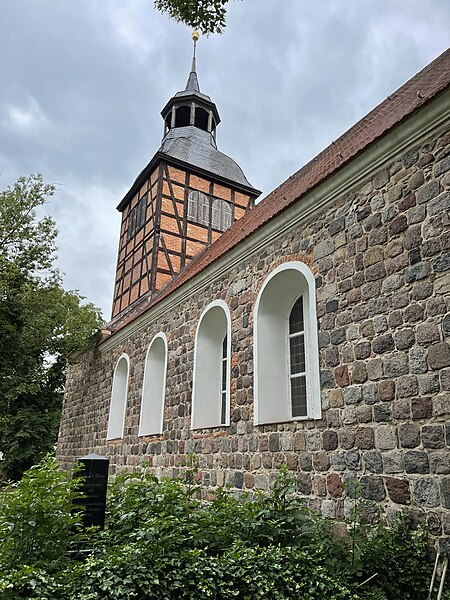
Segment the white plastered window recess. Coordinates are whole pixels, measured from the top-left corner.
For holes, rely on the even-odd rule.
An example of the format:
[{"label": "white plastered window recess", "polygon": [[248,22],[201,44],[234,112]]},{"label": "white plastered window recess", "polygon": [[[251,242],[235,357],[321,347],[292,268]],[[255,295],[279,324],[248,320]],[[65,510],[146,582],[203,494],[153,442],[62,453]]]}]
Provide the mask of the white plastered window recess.
[{"label": "white plastered window recess", "polygon": [[144,377],[142,390],[139,432],[139,436],[161,434],[163,430],[164,407],[166,383],[167,361],[167,339],[165,334],[161,332],[154,337],[149,346],[145,360]]},{"label": "white plastered window recess", "polygon": [[217,300],[208,305],[202,313],[200,317],[195,340],[192,403],[192,429],[198,429],[225,426],[230,423],[230,381],[231,347],[231,319],[228,306],[221,300]]},{"label": "white plastered window recess", "polygon": [[304,419],[321,419],[320,377],[316,307],[315,278],[308,266],[298,261],[290,261],[279,266],[267,277],[257,297],[254,312],[254,424],[285,422]]},{"label": "white plastered window recess", "polygon": [[124,353],[119,358],[115,367],[110,405],[108,425],[107,435],[107,439],[115,439],[123,437],[127,400],[129,369],[129,359],[128,355]]}]

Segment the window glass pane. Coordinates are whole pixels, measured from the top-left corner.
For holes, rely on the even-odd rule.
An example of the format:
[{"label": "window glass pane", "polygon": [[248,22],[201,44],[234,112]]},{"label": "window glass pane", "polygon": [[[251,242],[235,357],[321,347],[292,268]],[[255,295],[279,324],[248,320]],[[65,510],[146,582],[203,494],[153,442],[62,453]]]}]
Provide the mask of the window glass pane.
[{"label": "window glass pane", "polygon": [[147,194],[145,194],[138,202],[130,212],[129,216],[128,225],[128,240],[132,238],[139,229],[144,225],[145,221],[145,216],[147,204]]},{"label": "window glass pane", "polygon": [[289,333],[291,334],[299,332],[304,330],[303,307],[303,297],[301,296],[296,302],[293,307],[290,314],[289,321]]},{"label": "window glass pane", "polygon": [[212,227],[215,229],[221,229],[221,200],[217,199],[213,201],[212,208]]},{"label": "window glass pane", "polygon": [[198,200],[198,192],[195,190],[190,190],[188,196],[188,219],[197,220]]},{"label": "window glass pane", "polygon": [[231,207],[227,202],[223,201],[222,204],[222,210],[221,229],[224,231],[230,227],[232,223],[232,211]]},{"label": "window glass pane", "polygon": [[290,370],[291,374],[304,373],[305,371],[305,353],[304,338],[304,334],[300,334],[294,337],[290,337],[289,341],[290,345],[290,364],[291,368]]},{"label": "window glass pane", "polygon": [[225,424],[226,422],[226,392],[222,392],[221,399],[221,424]]},{"label": "window glass pane", "polygon": [[198,192],[198,206],[197,221],[202,224],[209,224],[209,200],[207,196],[201,192]]},{"label": "window glass pane", "polygon": [[306,416],[307,412],[306,397],[306,379],[304,375],[297,377],[290,378],[291,386],[292,417]]}]

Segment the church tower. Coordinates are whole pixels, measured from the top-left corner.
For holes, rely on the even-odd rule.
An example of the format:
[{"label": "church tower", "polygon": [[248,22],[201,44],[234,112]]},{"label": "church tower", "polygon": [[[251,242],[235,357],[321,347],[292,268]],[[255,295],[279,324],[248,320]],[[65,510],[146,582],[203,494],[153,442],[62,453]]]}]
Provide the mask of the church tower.
[{"label": "church tower", "polygon": [[155,295],[188,266],[192,259],[212,243],[253,205],[260,192],[253,188],[236,162],[218,150],[216,142],[216,129],[220,122],[218,110],[211,98],[200,91],[196,67],[196,45],[198,34],[193,32],[194,50],[191,70],[184,90],[177,93],[170,99],[161,112],[164,123],[164,135],[160,148],[140,174],[117,208],[122,214],[122,219],[112,314],[112,318],[117,317],[142,298]]}]

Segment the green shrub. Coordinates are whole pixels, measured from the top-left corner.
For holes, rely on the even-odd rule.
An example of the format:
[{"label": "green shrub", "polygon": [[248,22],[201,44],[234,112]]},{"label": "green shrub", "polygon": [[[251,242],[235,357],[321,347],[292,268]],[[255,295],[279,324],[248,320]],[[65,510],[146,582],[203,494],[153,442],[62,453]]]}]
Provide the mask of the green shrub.
[{"label": "green shrub", "polygon": [[79,495],[75,490],[78,481],[72,478],[64,471],[58,468],[54,457],[48,456],[36,466],[27,471],[20,482],[11,484],[0,491],[0,572],[12,568],[18,568],[21,564],[30,566],[38,564],[48,566],[61,560],[69,546],[76,538],[75,530],[80,521],[80,513],[73,511],[72,501]]},{"label": "green shrub", "polygon": [[[269,492],[257,492],[254,496],[237,499],[231,490],[219,489],[209,503],[200,501],[191,476],[188,483],[172,479],[160,480],[144,472],[120,474],[109,485],[108,508],[105,530],[93,532],[83,540],[91,550],[83,562],[67,551],[81,539],[77,529],[80,518],[71,512],[77,483],[57,468],[53,459],[47,458],[41,465],[28,471],[22,481],[3,495],[0,508],[0,599],[5,600],[32,598],[43,600],[154,600],[202,599],[215,600],[281,600],[295,598],[306,600],[420,600],[427,590],[431,569],[426,560],[426,534],[421,528],[412,534],[405,520],[390,529],[364,525],[357,510],[350,528],[350,535],[338,538],[328,523],[307,509],[295,492],[295,481],[283,469]],[[357,586],[375,573],[379,575],[362,587]]]}]

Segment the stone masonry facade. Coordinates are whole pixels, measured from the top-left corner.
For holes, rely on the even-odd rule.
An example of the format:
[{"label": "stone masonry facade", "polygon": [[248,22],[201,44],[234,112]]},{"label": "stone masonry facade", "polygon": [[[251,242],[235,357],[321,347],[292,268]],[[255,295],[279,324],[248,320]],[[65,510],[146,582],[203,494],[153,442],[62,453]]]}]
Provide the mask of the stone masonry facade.
[{"label": "stone masonry facade", "polygon": [[[180,476],[191,452],[199,458],[199,480],[206,488],[227,485],[240,489],[267,488],[284,463],[298,479],[300,491],[311,506],[327,517],[347,516],[354,502],[348,497],[351,486],[358,481],[359,495],[392,518],[401,510],[411,510],[418,518],[427,513],[430,535],[440,539],[441,548],[450,544],[450,131],[444,131],[390,163],[354,191],[336,199],[314,217],[295,226],[246,260],[146,326],[106,351],[95,348],[86,352],[70,369],[58,447],[59,459],[66,464],[91,451],[110,457],[112,472],[146,465],[158,475]],[[254,426],[253,421],[253,313],[256,297],[265,279],[278,264],[290,260],[306,261],[316,276],[322,408],[322,419]],[[200,314],[210,301],[222,298],[229,306],[232,318],[231,423],[228,427],[191,431],[191,399],[195,332]],[[161,330],[168,339],[168,361],[163,436],[138,437],[141,393],[145,358],[150,341]],[[123,351],[131,357],[124,437],[120,440],[106,441],[114,366]]]}]

